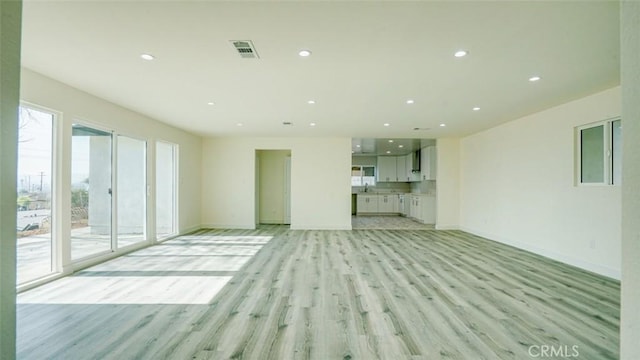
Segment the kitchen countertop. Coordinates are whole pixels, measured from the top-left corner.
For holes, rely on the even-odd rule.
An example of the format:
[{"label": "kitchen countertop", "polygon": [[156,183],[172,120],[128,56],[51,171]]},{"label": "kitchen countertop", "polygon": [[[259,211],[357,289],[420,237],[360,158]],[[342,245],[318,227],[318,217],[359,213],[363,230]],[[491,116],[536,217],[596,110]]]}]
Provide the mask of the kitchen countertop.
[{"label": "kitchen countertop", "polygon": [[435,196],[435,193],[421,193],[401,192],[387,192],[373,191],[365,192],[362,191],[358,192],[352,192],[352,195],[410,195],[431,196]]}]

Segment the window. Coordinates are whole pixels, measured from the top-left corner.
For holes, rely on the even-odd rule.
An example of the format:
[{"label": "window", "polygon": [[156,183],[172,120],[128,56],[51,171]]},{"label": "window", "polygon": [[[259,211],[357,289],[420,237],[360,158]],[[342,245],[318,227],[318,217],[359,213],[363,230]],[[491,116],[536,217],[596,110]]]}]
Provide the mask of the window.
[{"label": "window", "polygon": [[352,166],[351,181],[351,186],[362,186],[367,185],[371,186],[375,185],[375,166],[363,166],[355,165]]},{"label": "window", "polygon": [[112,247],[112,144],[113,138],[111,133],[79,124],[72,124],[71,157],[71,258],[75,260],[111,251]]},{"label": "window", "polygon": [[611,119],[583,126],[577,128],[577,169],[576,176],[578,184],[618,185],[621,183],[622,135],[622,127],[620,119]]},{"label": "window", "polygon": [[159,240],[175,234],[177,229],[176,222],[176,197],[177,145],[160,141],[156,143],[156,175],[155,179],[156,183],[156,235]]},{"label": "window", "polygon": [[55,258],[52,233],[52,216],[53,162],[53,135],[54,115],[34,108],[21,106],[19,110],[18,151],[17,205],[17,282],[20,284],[40,278],[55,272],[54,259]]},{"label": "window", "polygon": [[146,240],[146,197],[147,193],[146,174],[146,141],[121,135],[117,135],[117,167],[116,182],[117,226],[117,244],[118,248],[144,241]]}]

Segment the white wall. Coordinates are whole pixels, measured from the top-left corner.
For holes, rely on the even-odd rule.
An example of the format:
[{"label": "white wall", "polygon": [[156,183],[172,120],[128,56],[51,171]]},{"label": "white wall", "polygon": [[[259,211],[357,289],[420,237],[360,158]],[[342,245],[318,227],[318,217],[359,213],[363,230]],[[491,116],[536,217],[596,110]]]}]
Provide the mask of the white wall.
[{"label": "white wall", "polygon": [[460,140],[457,138],[443,138],[437,140],[437,163],[436,212],[436,229],[459,229],[460,201]]},{"label": "white wall", "polygon": [[640,134],[640,60],[638,56],[640,52],[640,2],[634,1],[622,1],[621,6],[621,66],[623,141],[622,238],[622,287],[621,298],[622,302],[620,331],[621,359],[627,360],[638,359],[640,352],[640,288],[640,151],[638,145]]},{"label": "white wall", "polygon": [[351,138],[210,138],[203,140],[202,159],[202,222],[204,226],[220,228],[255,228],[255,150],[291,149],[291,229],[351,229],[351,189],[350,184]]},{"label": "white wall", "polygon": [[462,139],[461,144],[461,204],[460,221],[461,229],[528,250],[614,278],[620,278],[621,260],[621,188],[617,186],[574,186],[574,127],[580,125],[619,116],[621,111],[621,95],[618,87],[525,117]]},{"label": "white wall", "polygon": [[18,110],[20,79],[20,61],[21,1],[0,1],[0,178],[0,358],[7,360],[15,359],[16,331],[16,213],[17,146]]}]

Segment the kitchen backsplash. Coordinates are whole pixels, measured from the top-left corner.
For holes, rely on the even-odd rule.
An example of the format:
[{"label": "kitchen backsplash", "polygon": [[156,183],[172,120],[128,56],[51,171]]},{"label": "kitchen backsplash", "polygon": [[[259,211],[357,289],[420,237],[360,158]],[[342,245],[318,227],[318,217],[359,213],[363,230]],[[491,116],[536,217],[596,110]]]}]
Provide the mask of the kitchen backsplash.
[{"label": "kitchen backsplash", "polygon": [[[390,192],[413,193],[436,194],[436,181],[420,181],[422,182],[404,183],[383,183],[385,182],[378,183],[374,186],[369,186],[367,191],[374,192],[378,191],[381,192]],[[365,188],[362,186],[352,186],[352,193],[360,192]]]},{"label": "kitchen backsplash", "polygon": [[414,193],[435,194],[436,192],[436,181],[434,180],[425,180],[427,181],[415,182],[411,183],[411,192]]}]

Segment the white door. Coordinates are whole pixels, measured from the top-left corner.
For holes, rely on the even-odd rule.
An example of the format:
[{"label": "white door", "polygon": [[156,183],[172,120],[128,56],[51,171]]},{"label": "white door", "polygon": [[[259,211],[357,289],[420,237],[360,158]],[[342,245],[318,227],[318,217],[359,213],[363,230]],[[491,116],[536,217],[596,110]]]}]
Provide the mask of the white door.
[{"label": "white door", "polygon": [[291,224],[291,157],[286,157],[285,160],[284,172],[285,170],[284,179],[284,224]]}]

